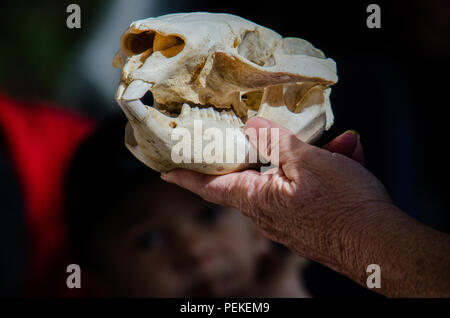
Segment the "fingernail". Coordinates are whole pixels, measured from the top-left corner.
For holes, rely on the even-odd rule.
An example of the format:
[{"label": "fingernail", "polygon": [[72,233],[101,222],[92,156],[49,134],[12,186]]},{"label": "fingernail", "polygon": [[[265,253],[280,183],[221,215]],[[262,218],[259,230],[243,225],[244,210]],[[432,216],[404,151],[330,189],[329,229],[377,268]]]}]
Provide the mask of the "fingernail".
[{"label": "fingernail", "polygon": [[161,173],[161,176],[160,174],[161,179],[165,180],[166,182],[168,178],[168,173]]},{"label": "fingernail", "polygon": [[360,135],[354,130],[347,130],[347,132],[352,133],[359,141],[360,139]]}]

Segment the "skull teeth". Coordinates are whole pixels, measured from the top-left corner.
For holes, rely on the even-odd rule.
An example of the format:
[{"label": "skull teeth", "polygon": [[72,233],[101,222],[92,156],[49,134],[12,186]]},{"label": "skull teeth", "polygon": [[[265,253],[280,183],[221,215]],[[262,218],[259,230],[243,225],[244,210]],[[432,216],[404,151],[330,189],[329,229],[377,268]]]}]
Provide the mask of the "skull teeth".
[{"label": "skull teeth", "polygon": [[202,108],[196,106],[192,106],[185,102],[182,107],[181,112],[179,118],[181,120],[186,118],[206,120],[204,119],[210,119],[214,120],[228,123],[232,125],[243,125],[243,124],[240,118],[236,116],[232,110],[217,111],[214,107]]},{"label": "skull teeth", "polygon": [[[211,120],[227,124],[231,126],[239,126],[243,125],[243,121],[231,110],[220,110],[220,111],[213,107],[203,107],[195,105],[191,105],[188,103],[183,103],[179,116],[171,116],[177,118],[181,121],[188,120]],[[136,119],[143,122],[147,116],[148,111],[148,107],[155,108],[152,106],[147,106],[143,104],[141,100],[127,100],[121,99],[119,102],[125,112],[131,115]],[[169,118],[163,109],[156,109],[161,116],[164,116]]]},{"label": "skull teeth", "polygon": [[136,119],[140,121],[144,121],[148,113],[148,111],[145,105],[139,100],[134,100],[125,102],[126,107],[128,105],[127,109]]}]

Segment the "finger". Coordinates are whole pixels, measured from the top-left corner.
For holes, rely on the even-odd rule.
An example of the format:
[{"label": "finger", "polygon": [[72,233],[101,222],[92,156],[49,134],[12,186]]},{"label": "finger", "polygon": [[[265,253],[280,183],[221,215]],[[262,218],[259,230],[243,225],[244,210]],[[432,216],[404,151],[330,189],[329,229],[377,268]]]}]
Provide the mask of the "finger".
[{"label": "finger", "polygon": [[249,139],[250,144],[257,150],[259,155],[263,157],[274,165],[281,166],[287,162],[292,155],[292,149],[299,149],[309,146],[300,140],[288,129],[276,123],[261,117],[253,117],[247,121],[245,132]]},{"label": "finger", "polygon": [[364,165],[365,161],[364,160],[364,153],[362,144],[358,134],[358,137],[357,144],[353,153],[351,156],[351,158],[355,160],[361,164]]},{"label": "finger", "polygon": [[361,164],[364,164],[364,155],[362,145],[360,141],[360,138],[358,133],[352,130],[348,130],[342,134],[331,141],[326,145],[323,148],[329,151],[341,154],[353,159]]},{"label": "finger", "polygon": [[261,185],[264,180],[259,180],[259,176],[263,176],[258,172],[253,170],[248,170],[241,172],[237,172],[219,176],[215,176],[203,174],[189,170],[181,169],[177,169],[170,172],[161,174],[161,178],[167,182],[174,183],[186,189],[199,195],[206,200],[221,205],[234,207],[242,211],[249,211],[250,207],[249,205],[251,201],[250,196],[256,193],[257,185]]}]

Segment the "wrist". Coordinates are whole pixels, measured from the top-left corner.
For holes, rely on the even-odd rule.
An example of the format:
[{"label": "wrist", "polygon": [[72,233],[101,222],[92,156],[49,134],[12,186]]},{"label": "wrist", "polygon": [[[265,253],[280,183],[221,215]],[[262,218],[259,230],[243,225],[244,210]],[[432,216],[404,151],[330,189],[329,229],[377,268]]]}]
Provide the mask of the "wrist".
[{"label": "wrist", "polygon": [[435,297],[449,294],[448,281],[442,280],[441,273],[447,271],[450,264],[450,241],[448,236],[423,225],[410,217],[394,205],[388,202],[374,202],[354,209],[354,213],[347,215],[347,222],[336,235],[337,244],[338,248],[330,250],[330,259],[334,260],[330,267],[355,281],[366,288],[369,274],[367,270],[369,265],[374,264],[379,265],[381,286],[373,291],[392,297]]},{"label": "wrist", "polygon": [[349,206],[336,217],[333,226],[329,229],[328,249],[326,252],[327,256],[325,259],[327,263],[322,264],[354,280],[360,284],[365,286],[367,277],[366,267],[371,264],[379,264],[385,250],[391,241],[395,239],[396,231],[390,231],[385,227],[394,224],[398,224],[393,220],[404,217],[404,213],[395,206],[389,202],[383,201],[366,202]]}]

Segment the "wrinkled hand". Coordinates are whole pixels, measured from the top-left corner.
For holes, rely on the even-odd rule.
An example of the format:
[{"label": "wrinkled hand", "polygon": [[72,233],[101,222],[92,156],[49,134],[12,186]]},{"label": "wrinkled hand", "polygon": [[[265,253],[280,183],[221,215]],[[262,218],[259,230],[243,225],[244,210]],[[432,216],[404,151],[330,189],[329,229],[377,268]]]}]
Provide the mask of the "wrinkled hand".
[{"label": "wrinkled hand", "polygon": [[[336,138],[322,149],[302,142],[287,129],[262,118],[252,118],[247,123],[246,128],[279,128],[279,166],[264,173],[250,170],[219,176],[211,176],[180,169],[161,175],[164,180],[177,184],[199,195],[206,200],[222,205],[235,207],[251,218],[261,231],[270,239],[283,244],[300,255],[320,262],[334,268],[339,267],[339,257],[346,257],[345,251],[350,243],[344,241],[351,238],[346,233],[354,233],[357,228],[363,229],[364,213],[354,218],[354,214],[368,206],[381,206],[391,202],[382,184],[368,171],[362,166],[363,158],[362,146],[356,134],[349,131]],[[256,145],[258,141],[250,139],[250,143]]]}]

